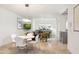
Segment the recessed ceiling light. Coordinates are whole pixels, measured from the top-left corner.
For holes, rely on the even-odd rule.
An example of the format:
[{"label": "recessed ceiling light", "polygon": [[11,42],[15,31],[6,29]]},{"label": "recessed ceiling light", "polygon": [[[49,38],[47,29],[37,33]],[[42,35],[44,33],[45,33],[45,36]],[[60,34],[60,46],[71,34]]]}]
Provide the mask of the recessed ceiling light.
[{"label": "recessed ceiling light", "polygon": [[29,7],[29,4],[25,4],[25,7]]}]

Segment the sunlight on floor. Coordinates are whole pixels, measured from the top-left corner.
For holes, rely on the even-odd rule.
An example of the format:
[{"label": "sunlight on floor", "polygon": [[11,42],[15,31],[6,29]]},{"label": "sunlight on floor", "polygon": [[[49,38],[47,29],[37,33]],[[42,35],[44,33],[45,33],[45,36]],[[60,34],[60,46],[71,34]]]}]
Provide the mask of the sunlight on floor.
[{"label": "sunlight on floor", "polygon": [[[49,42],[40,42],[37,44],[37,47],[35,43],[34,47],[31,50],[28,50],[26,49],[26,51],[24,50],[19,51],[19,50],[16,48],[15,43],[10,43],[10,44],[3,46],[0,48],[0,54],[8,54],[9,53],[9,54],[69,54],[69,51],[67,50],[67,45],[66,44],[63,44],[57,41],[52,41],[52,43]],[[29,46],[30,47],[30,46]],[[27,51],[27,52],[26,52]]]}]

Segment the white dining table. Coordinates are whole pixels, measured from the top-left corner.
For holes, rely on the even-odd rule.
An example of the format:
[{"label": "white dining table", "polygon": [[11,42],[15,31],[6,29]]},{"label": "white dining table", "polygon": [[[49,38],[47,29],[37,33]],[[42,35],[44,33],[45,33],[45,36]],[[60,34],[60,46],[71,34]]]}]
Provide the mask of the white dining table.
[{"label": "white dining table", "polygon": [[24,40],[32,40],[32,38],[36,37],[34,36],[17,36],[20,38]]}]

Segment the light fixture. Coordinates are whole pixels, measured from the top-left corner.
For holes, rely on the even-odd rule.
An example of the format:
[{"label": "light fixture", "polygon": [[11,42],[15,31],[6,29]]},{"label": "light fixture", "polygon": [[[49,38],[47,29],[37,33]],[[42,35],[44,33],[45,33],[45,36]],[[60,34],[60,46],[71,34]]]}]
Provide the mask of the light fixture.
[{"label": "light fixture", "polygon": [[25,7],[29,7],[29,4],[25,4]]}]

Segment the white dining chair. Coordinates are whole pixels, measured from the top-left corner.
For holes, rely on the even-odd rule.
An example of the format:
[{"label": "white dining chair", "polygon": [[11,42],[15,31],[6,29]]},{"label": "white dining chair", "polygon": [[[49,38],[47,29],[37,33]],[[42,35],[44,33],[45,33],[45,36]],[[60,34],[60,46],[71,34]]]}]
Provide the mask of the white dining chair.
[{"label": "white dining chair", "polygon": [[15,39],[16,43],[16,47],[20,48],[24,48],[27,44],[25,40],[19,37],[16,37]]}]

